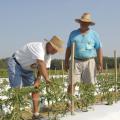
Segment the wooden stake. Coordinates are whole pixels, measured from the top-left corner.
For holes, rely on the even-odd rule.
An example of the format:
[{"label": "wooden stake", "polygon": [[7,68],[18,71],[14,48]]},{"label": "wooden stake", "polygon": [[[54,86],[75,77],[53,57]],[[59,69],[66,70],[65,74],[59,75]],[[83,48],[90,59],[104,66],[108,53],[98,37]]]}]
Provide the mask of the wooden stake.
[{"label": "wooden stake", "polygon": [[106,62],[106,68],[105,69],[107,70],[105,70],[107,74],[108,70],[108,64]]},{"label": "wooden stake", "polygon": [[[62,78],[63,82],[62,80],[63,84],[65,84],[64,77],[64,69],[63,60],[61,61],[62,63]],[[63,86],[63,90],[64,92],[64,88]]]},{"label": "wooden stake", "polygon": [[[71,53],[71,83],[72,87],[71,85],[72,92],[71,90],[72,93],[72,96],[75,96],[74,95],[73,86],[74,72],[74,59],[75,47],[75,43],[72,44]],[[71,98],[71,114],[73,114],[74,110],[74,102],[73,97],[72,97]]]},{"label": "wooden stake", "polygon": [[115,67],[115,102],[117,102],[117,57],[116,50],[114,51],[114,55]]},{"label": "wooden stake", "polygon": [[119,74],[120,72],[120,62],[119,64]]}]

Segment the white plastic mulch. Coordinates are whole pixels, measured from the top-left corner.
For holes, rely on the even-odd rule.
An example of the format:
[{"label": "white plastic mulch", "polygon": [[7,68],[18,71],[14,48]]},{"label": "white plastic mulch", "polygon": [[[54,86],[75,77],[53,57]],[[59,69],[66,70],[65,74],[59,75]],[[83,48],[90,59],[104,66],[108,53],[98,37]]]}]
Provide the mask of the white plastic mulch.
[{"label": "white plastic mulch", "polygon": [[74,115],[70,115],[70,113],[66,115],[62,118],[60,119],[63,120],[120,120],[120,102],[116,102],[118,103],[114,103],[113,105],[94,105],[92,109],[91,109],[87,112],[75,111],[75,114]]}]

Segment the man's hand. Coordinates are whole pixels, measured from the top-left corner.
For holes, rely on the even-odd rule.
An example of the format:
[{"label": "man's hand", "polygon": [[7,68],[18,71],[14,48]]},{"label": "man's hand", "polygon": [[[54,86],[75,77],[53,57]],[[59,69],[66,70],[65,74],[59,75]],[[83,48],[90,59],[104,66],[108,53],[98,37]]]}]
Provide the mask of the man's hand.
[{"label": "man's hand", "polygon": [[100,47],[97,51],[98,64],[97,67],[98,71],[101,72],[103,71],[103,56],[102,49]]},{"label": "man's hand", "polygon": [[67,64],[66,62],[65,65],[64,69],[67,73],[68,72],[69,66],[68,62]]},{"label": "man's hand", "polygon": [[97,70],[100,72],[104,71],[103,70],[103,65],[99,64],[98,63]]}]

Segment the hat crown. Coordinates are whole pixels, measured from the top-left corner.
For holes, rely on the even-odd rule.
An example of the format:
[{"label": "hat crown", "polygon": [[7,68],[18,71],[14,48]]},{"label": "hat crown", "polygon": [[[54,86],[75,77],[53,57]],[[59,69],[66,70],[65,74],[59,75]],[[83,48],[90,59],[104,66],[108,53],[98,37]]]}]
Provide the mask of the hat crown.
[{"label": "hat crown", "polygon": [[92,21],[91,18],[91,14],[89,13],[84,13],[81,17],[82,20]]},{"label": "hat crown", "polygon": [[55,45],[59,47],[62,47],[63,43],[60,39],[61,38],[56,37],[58,36],[53,36],[51,40],[51,42]]},{"label": "hat crown", "polygon": [[58,51],[64,50],[63,49],[63,41],[57,36],[53,36],[51,40],[49,41],[51,44],[53,48],[54,48]]},{"label": "hat crown", "polygon": [[84,13],[81,17],[82,18],[78,18],[74,20],[78,23],[80,23],[80,21],[85,22],[89,22],[91,26],[92,25],[96,25],[95,24],[91,18],[91,14],[88,12]]}]

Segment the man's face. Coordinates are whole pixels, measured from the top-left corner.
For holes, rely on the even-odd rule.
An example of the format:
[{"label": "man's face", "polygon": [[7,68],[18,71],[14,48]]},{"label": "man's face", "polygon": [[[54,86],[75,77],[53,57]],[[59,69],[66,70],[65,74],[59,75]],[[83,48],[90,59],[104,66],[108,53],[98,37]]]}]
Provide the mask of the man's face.
[{"label": "man's face", "polygon": [[53,48],[51,44],[49,43],[47,43],[46,50],[47,50],[47,54],[52,54],[52,55],[58,52],[57,51],[57,50]]},{"label": "man's face", "polygon": [[87,28],[90,24],[90,22],[86,22],[80,21],[80,26],[83,28]]}]

